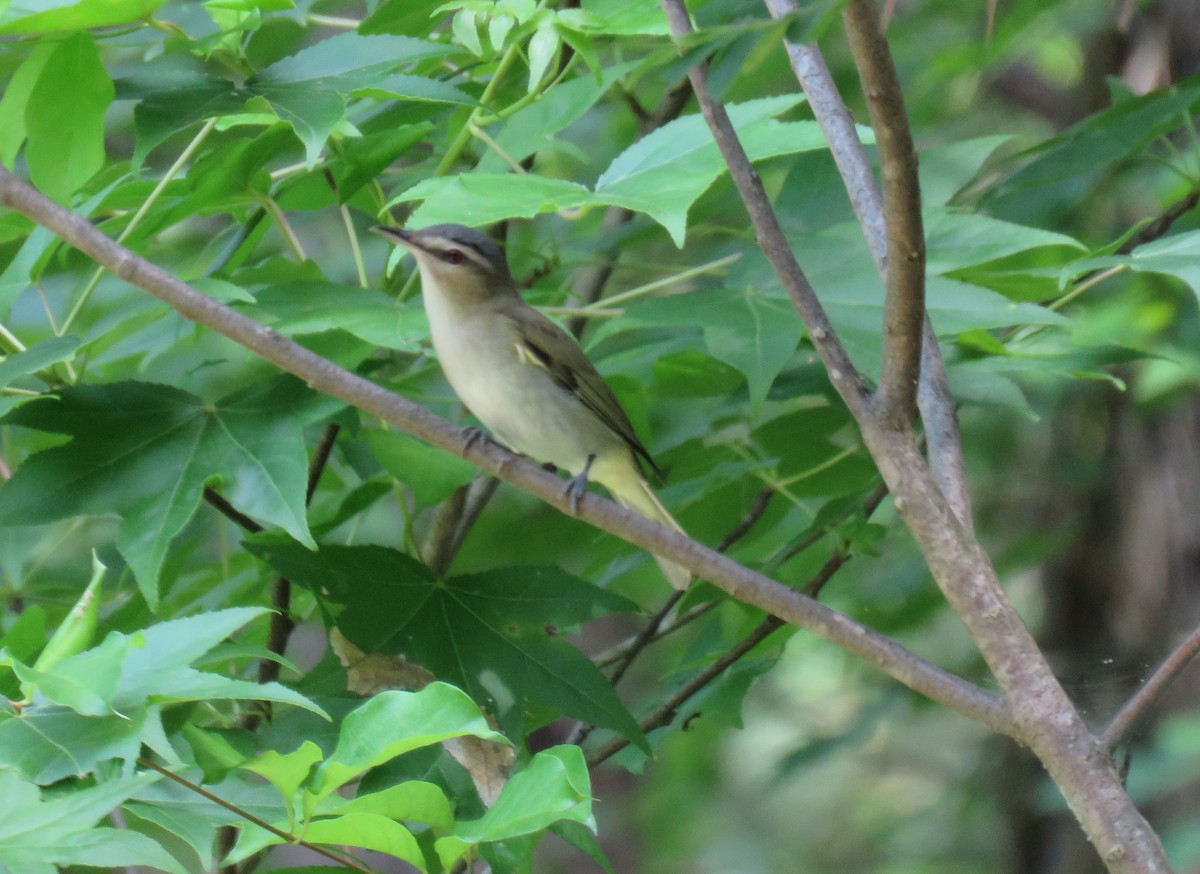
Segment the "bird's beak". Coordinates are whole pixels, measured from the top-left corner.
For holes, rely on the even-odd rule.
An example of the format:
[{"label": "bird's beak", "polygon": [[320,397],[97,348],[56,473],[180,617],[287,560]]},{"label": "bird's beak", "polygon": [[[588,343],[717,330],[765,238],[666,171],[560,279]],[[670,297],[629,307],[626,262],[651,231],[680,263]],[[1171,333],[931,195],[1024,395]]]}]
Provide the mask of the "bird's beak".
[{"label": "bird's beak", "polygon": [[425,251],[425,247],[420,244],[419,239],[415,233],[401,228],[379,225],[375,225],[369,229],[395,245],[399,245],[415,253]]}]

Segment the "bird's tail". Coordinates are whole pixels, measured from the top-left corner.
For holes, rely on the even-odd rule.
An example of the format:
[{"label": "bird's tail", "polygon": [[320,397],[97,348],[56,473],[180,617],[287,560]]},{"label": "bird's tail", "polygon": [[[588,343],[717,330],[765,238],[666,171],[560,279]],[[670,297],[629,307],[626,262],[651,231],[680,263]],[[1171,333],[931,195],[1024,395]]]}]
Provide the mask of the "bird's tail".
[{"label": "bird's tail", "polygon": [[[614,481],[608,478],[602,482],[620,505],[633,510],[665,526],[685,534],[686,532],[670,513],[647,482],[631,464],[627,475],[622,476]],[[655,558],[669,583],[677,590],[686,590],[696,578],[690,570],[656,555]]]}]

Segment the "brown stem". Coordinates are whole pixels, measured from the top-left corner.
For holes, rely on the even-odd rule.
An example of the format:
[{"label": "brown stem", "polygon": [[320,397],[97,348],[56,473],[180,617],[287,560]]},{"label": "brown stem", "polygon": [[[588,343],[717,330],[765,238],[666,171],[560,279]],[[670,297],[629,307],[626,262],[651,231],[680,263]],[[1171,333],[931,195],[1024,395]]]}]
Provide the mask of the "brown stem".
[{"label": "brown stem", "polygon": [[1122,707],[1104,731],[1102,739],[1105,748],[1111,752],[1127,740],[1139,723],[1147,714],[1168,686],[1179,674],[1200,652],[1200,628],[1197,628],[1160,664],[1146,681]]},{"label": "brown stem", "polygon": [[367,874],[378,874],[374,870],[350,857],[302,839],[221,798],[197,784],[144,757],[138,757],[138,763],[177,783],[192,792],[229,811],[291,844],[302,846],[331,860],[347,868]]}]

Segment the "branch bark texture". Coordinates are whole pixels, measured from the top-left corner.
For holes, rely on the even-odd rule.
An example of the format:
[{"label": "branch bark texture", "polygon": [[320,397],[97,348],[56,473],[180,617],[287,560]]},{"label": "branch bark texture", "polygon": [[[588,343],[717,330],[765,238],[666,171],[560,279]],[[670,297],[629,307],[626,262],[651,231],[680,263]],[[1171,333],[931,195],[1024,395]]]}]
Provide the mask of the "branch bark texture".
[{"label": "branch bark texture", "polygon": [[[1158,838],[1132,804],[1103,745],[1093,736],[1053,675],[1046,660],[1005,593],[992,566],[970,530],[959,523],[922,457],[916,435],[885,405],[876,406],[844,382],[844,352],[782,234],[778,220],[724,110],[709,92],[705,62],[693,67],[688,75],[707,121],[753,223],[760,244],[794,303],[830,374],[834,386],[844,398],[902,516],[946,598],[963,621],[1009,702],[1018,730],[1017,739],[1032,749],[1055,781],[1108,868],[1114,872],[1167,872],[1170,867]],[[676,39],[688,36],[693,31],[683,0],[660,0]],[[919,336],[921,322],[909,326]],[[850,15],[849,30],[857,25]]]},{"label": "branch bark texture", "polygon": [[[348,371],[194,289],[99,232],[86,220],[48,199],[9,171],[0,168],[0,202],[46,227],[121,278],[163,300],[187,318],[212,329],[307,382],[312,388],[353,405],[431,444],[462,457],[500,479],[525,490],[563,512],[573,512],[561,479],[490,441],[468,441],[461,430],[427,410]],[[892,639],[754,571],[677,532],[670,530],[591,492],[579,501],[578,516],[588,523],[686,567],[738,599],[761,608],[845,648],[916,691],[999,732],[1009,734],[1014,728],[999,697],[927,661]]]}]

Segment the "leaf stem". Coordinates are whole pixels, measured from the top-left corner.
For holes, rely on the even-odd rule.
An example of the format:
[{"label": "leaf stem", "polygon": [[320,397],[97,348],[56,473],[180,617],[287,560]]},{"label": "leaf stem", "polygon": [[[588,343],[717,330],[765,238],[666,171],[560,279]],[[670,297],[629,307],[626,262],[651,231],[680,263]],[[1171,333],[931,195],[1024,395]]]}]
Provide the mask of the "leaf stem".
[{"label": "leaf stem", "polygon": [[[117,238],[117,242],[123,242],[138,226],[162,194],[165,189],[178,174],[185,164],[214,129],[219,118],[213,117],[208,120],[163,176]],[[101,264],[94,272],[66,318],[56,332],[56,336],[64,336],[70,329],[95,290],[106,269]]]}]

